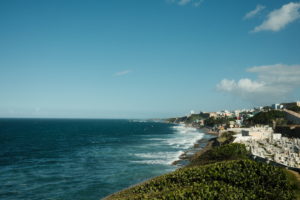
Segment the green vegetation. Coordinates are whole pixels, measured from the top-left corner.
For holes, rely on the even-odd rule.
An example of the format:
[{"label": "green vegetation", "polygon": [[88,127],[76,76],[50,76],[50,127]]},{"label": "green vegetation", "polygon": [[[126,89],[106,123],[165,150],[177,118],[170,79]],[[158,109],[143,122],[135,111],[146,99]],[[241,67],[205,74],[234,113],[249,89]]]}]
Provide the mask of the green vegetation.
[{"label": "green vegetation", "polygon": [[223,132],[217,139],[218,143],[221,145],[232,143],[234,140],[234,139],[233,135],[237,133],[230,131],[226,131],[228,132]]},{"label": "green vegetation", "polygon": [[225,117],[220,117],[218,118],[212,117],[209,118],[205,120],[205,125],[207,126],[214,127],[216,125],[229,124],[229,121],[234,120],[236,119]]},{"label": "green vegetation", "polygon": [[171,200],[216,199],[216,200],[245,199],[251,200],[264,199],[289,200],[294,199],[294,195],[293,188],[282,169],[269,165],[248,160],[236,160],[232,161],[220,162],[199,167],[183,168],[171,173],[153,179],[147,182],[116,194],[107,199],[113,200],[128,200],[147,199],[156,200],[160,199]]},{"label": "green vegetation", "polygon": [[248,159],[249,153],[246,149],[245,144],[233,143],[231,144],[227,144],[219,147],[213,148],[213,149],[209,151],[209,158],[212,160],[220,161],[227,160],[246,159],[247,157]]},{"label": "green vegetation", "polygon": [[165,120],[166,122],[171,123],[175,123],[175,122],[177,118],[169,118]]},{"label": "green vegetation", "polygon": [[252,117],[253,118],[248,119],[248,122],[251,124],[261,124],[270,125],[274,122],[272,121],[277,121],[283,123],[285,115],[286,114],[282,111],[274,110],[270,110],[272,111],[265,112],[261,112]]},{"label": "green vegetation", "polygon": [[182,117],[176,118],[171,118],[164,120],[169,123],[175,123],[184,122],[188,119],[187,118],[186,116]]},{"label": "green vegetation", "polygon": [[201,120],[205,118],[200,114],[193,114],[186,119],[186,123],[192,123],[198,120]]},{"label": "green vegetation", "polygon": [[295,112],[300,113],[300,107],[298,106],[291,106],[286,109],[291,110]]},{"label": "green vegetation", "polygon": [[231,143],[231,144],[222,145],[222,146],[215,147],[205,152],[200,156],[192,159],[191,166],[200,165],[202,165],[214,163],[222,161],[235,160],[245,159],[249,158],[250,153],[246,150],[246,148],[244,144],[235,143]]},{"label": "green vegetation", "polygon": [[176,123],[183,122],[191,124],[192,123],[196,122],[198,120],[202,120],[207,118],[202,114],[201,113],[199,114],[193,114],[187,117],[187,116],[182,117],[178,118],[172,118],[166,119],[167,122],[172,123]]}]

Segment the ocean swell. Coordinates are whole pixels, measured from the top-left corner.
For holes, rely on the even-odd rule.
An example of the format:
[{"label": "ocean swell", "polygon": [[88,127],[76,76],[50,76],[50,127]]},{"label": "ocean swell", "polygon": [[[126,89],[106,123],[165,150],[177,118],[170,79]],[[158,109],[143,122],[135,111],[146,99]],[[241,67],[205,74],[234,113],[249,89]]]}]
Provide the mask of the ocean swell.
[{"label": "ocean swell", "polygon": [[159,138],[156,134],[155,137],[145,139],[147,142],[144,147],[143,152],[139,152],[132,154],[133,158],[132,163],[144,164],[157,165],[171,165],[175,161],[179,160],[182,155],[187,151],[192,148],[198,141],[204,137],[204,133],[202,133],[197,129],[192,127],[188,127],[183,125],[175,125],[171,127],[173,134],[163,135]]}]

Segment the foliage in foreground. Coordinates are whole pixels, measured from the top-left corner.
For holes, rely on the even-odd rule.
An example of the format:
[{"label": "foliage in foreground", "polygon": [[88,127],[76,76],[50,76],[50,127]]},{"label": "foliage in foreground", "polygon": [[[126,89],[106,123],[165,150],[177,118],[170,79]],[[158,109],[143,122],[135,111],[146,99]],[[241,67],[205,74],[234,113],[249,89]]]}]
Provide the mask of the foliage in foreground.
[{"label": "foliage in foreground", "polygon": [[252,200],[263,199],[289,200],[294,199],[294,194],[292,186],[289,182],[286,175],[281,168],[249,160],[237,160],[233,161],[220,162],[208,165],[188,168],[183,168],[171,173],[153,179],[135,187],[125,190],[110,197],[109,200],[126,200],[148,199],[155,200],[161,199],[170,200],[176,200],[213,199],[217,200],[244,199]]}]

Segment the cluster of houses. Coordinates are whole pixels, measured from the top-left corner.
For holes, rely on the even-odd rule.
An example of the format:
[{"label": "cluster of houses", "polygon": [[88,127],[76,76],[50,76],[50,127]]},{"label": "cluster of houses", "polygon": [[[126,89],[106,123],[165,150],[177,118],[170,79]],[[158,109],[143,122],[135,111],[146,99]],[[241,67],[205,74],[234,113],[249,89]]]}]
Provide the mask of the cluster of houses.
[{"label": "cluster of houses", "polygon": [[204,126],[205,124],[205,119],[212,118],[218,119],[219,118],[227,118],[229,124],[225,123],[221,124],[217,124],[217,127],[215,127],[216,129],[223,130],[228,126],[232,128],[233,127],[241,127],[244,120],[254,116],[254,115],[256,111],[253,109],[245,109],[241,110],[237,110],[231,111],[226,110],[215,112],[201,112],[198,114],[204,118],[204,119],[194,121],[201,126]]},{"label": "cluster of houses", "polygon": [[[195,124],[199,126],[205,126],[205,119],[212,118],[218,119],[219,118],[228,118],[227,123],[216,124],[214,128],[213,126],[214,131],[221,131],[226,129],[227,128],[236,128],[243,127],[243,122],[257,114],[257,113],[272,110],[284,110],[287,108],[291,107],[296,106],[300,107],[300,101],[297,101],[297,102],[274,104],[270,106],[258,107],[256,107],[252,109],[246,109],[236,110],[230,111],[226,110],[214,112],[201,112],[198,114],[204,118],[195,120]],[[193,110],[189,116],[188,114],[188,117],[195,114]]]}]

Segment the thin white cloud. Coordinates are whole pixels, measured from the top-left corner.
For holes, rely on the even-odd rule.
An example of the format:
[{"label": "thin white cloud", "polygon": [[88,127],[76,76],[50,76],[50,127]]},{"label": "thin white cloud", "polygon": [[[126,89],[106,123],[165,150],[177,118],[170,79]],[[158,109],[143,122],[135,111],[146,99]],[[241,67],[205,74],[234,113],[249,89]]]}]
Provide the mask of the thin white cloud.
[{"label": "thin white cloud", "polygon": [[195,7],[199,7],[201,4],[202,6],[202,4],[204,0],[201,0],[194,2],[193,6],[194,4]]},{"label": "thin white cloud", "polygon": [[255,66],[251,68],[250,68],[246,71],[253,73],[257,73],[259,79],[274,84],[284,84],[292,86],[295,86],[300,85],[300,65],[291,65],[291,66],[280,64],[274,64],[276,65],[259,66]]},{"label": "thin white cloud", "polygon": [[279,9],[277,9],[269,13],[265,21],[260,25],[254,28],[253,32],[266,31],[277,31],[281,30],[289,24],[300,18],[300,11],[299,13],[300,6],[300,2],[294,3],[295,2],[291,2],[289,3],[284,5]]},{"label": "thin white cloud", "polygon": [[167,0],[168,2],[176,4],[182,6],[188,5],[188,4],[192,5],[196,7],[198,7],[202,4],[204,0]]},{"label": "thin white cloud", "polygon": [[277,64],[275,65],[259,66],[255,66],[248,69],[247,68],[247,72],[253,73],[257,73],[257,80],[252,80],[248,78],[243,78],[237,81],[233,80],[223,79],[217,86],[217,90],[225,92],[257,104],[262,104],[278,102],[285,101],[289,96],[295,89],[300,87],[300,65],[291,65]]},{"label": "thin white cloud", "polygon": [[123,76],[128,74],[132,71],[130,70],[123,70],[125,71],[120,71],[115,73],[114,76]]},{"label": "thin white cloud", "polygon": [[218,89],[228,92],[240,92],[251,93],[256,92],[260,90],[262,90],[265,85],[265,83],[264,82],[252,81],[252,80],[247,78],[243,78],[243,79],[238,80],[240,81],[230,80],[224,79],[217,85]]},{"label": "thin white cloud", "polygon": [[193,0],[179,0],[178,5],[185,5],[191,2]]},{"label": "thin white cloud", "polygon": [[261,5],[257,5],[255,9],[247,13],[244,17],[244,19],[249,19],[254,17],[260,13],[261,11],[265,9],[265,6]]}]

